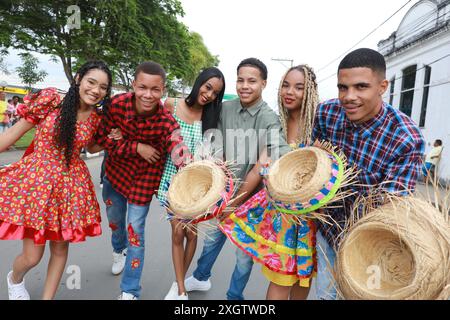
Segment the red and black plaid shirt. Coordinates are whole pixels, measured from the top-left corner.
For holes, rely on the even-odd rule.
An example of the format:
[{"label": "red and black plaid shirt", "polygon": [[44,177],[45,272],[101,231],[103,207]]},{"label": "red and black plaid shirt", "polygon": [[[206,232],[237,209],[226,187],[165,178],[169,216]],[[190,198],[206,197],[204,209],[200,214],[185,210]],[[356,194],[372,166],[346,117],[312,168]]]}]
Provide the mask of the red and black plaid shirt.
[{"label": "red and black plaid shirt", "polygon": [[[144,205],[150,202],[153,195],[158,189],[167,154],[175,154],[182,162],[189,154],[180,134],[179,125],[170,112],[163,108],[161,102],[156,114],[149,116],[139,116],[133,107],[134,93],[124,93],[112,97],[112,101],[100,124],[95,140],[99,145],[104,146],[108,153],[106,164],[106,176],[116,191],[125,196],[129,202],[138,205]],[[138,143],[147,144],[158,150],[161,155],[160,160],[152,164],[143,159],[137,152]],[[107,137],[113,128],[119,128],[124,138],[116,141]]]}]

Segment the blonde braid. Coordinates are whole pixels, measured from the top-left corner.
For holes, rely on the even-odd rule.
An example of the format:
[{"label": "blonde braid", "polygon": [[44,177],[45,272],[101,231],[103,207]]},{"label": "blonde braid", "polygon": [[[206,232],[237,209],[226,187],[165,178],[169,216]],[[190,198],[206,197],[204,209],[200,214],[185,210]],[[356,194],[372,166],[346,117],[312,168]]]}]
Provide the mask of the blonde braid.
[{"label": "blonde braid", "polygon": [[286,78],[287,74],[293,70],[297,70],[303,73],[305,80],[304,89],[304,93],[302,101],[298,137],[298,142],[308,145],[312,144],[311,137],[314,125],[315,114],[319,99],[315,74],[312,68],[307,65],[299,65],[289,69],[282,78],[278,92],[278,101],[280,120],[287,141],[287,127],[288,111],[283,106],[281,98],[281,91],[284,79]]}]

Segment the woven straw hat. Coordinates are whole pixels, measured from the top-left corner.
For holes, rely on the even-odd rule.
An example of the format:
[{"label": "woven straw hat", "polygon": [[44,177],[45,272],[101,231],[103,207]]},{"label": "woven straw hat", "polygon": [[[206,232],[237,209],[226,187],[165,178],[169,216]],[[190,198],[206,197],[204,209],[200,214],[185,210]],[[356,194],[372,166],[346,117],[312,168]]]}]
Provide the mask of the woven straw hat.
[{"label": "woven straw hat", "polygon": [[227,177],[223,169],[213,161],[209,160],[200,160],[192,163],[182,168],[173,178],[168,190],[167,195],[170,211],[179,216],[185,218],[194,218],[205,213],[221,199],[227,183]]},{"label": "woven straw hat", "polygon": [[402,198],[398,197],[391,198],[389,202],[372,211],[348,229],[339,249],[336,266],[336,279],[341,293],[345,299],[393,299],[397,300],[410,299],[446,299],[450,296],[448,290],[450,283],[450,227],[443,214],[426,201],[411,196]]},{"label": "woven straw hat", "polygon": [[324,186],[331,179],[332,162],[327,151],[316,147],[308,147],[295,150],[286,154],[273,164],[269,172],[267,183],[267,187],[272,199],[286,203],[305,203],[310,201]]}]

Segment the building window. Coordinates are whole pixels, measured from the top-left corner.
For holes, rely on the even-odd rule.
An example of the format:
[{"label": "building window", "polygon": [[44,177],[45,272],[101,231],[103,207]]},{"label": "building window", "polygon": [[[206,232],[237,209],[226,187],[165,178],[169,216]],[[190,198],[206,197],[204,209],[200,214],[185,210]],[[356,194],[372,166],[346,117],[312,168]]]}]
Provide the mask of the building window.
[{"label": "building window", "polygon": [[400,103],[400,111],[411,117],[412,111],[413,102],[414,94],[415,80],[416,76],[417,64],[412,66],[408,67],[403,70],[403,76],[401,96]]},{"label": "building window", "polygon": [[390,90],[389,103],[392,107],[394,98],[395,82],[395,76],[391,79],[390,84]]},{"label": "building window", "polygon": [[422,103],[420,119],[419,126],[424,128],[425,124],[427,107],[429,92],[429,88],[431,76],[431,67],[429,66],[425,66],[424,88],[423,92]]}]

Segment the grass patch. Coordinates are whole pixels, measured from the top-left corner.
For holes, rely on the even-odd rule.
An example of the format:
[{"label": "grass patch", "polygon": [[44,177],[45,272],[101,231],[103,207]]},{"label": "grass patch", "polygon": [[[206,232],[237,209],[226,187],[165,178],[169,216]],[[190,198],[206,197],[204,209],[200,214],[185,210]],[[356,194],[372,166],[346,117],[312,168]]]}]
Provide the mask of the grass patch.
[{"label": "grass patch", "polygon": [[14,145],[17,148],[27,148],[31,143],[34,137],[35,133],[35,128],[32,128],[32,129],[25,133]]}]

